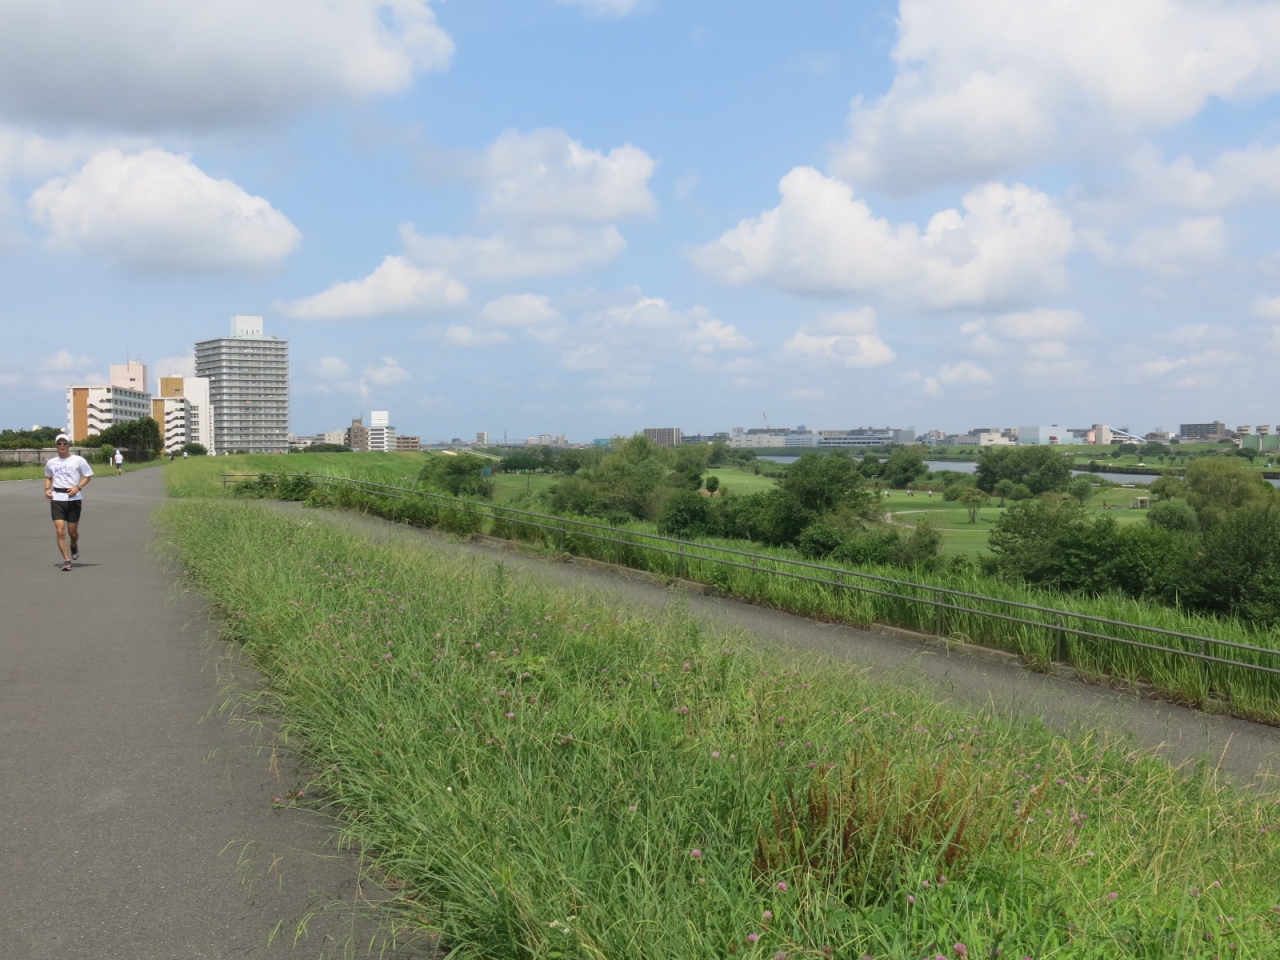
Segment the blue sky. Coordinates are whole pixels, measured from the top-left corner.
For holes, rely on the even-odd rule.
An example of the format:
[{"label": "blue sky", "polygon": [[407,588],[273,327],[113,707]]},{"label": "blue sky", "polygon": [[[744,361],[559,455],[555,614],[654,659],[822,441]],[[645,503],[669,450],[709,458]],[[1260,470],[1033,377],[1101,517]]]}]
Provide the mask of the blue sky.
[{"label": "blue sky", "polygon": [[157,3],[152,0],[12,0],[0,10],[0,426],[61,422],[66,383],[103,380],[108,364],[142,358],[156,375],[189,368],[192,342],[224,333],[232,313],[255,313],[291,342],[294,432],[333,430],[369,409],[389,409],[399,430],[429,437],[563,433],[578,441],[662,424],[703,431],[762,425],[943,427],[1108,423],[1144,430],[1215,418],[1234,424],[1280,421],[1269,371],[1280,357],[1280,240],[1274,228],[1280,192],[1280,8],[1262,2],[925,0],[891,3],[628,0],[302,0]]}]

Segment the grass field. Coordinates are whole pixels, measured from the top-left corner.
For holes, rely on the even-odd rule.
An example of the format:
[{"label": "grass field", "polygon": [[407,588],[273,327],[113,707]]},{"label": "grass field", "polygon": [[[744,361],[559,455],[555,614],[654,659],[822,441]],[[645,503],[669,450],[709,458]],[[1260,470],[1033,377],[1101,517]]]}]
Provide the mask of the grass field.
[{"label": "grass field", "polygon": [[[44,477],[44,469],[43,464],[0,467],[0,482],[14,480],[40,479]],[[95,479],[116,476],[114,465],[107,463],[90,463]],[[168,462],[165,460],[157,459],[146,463],[126,463],[122,465],[124,473],[160,466]]]},{"label": "grass field", "polygon": [[317,803],[339,815],[344,830],[398,890],[387,920],[438,931],[450,956],[460,958],[857,958],[986,957],[1041,958],[1273,957],[1280,938],[1280,825],[1275,806],[1218,782],[1210,765],[1180,772],[1082,732],[1068,740],[988,713],[971,714],[847,671],[756,653],[742,637],[713,635],[680,613],[639,614],[584,593],[566,593],[524,581],[493,562],[445,558],[427,541],[373,542],[310,517],[282,517],[255,504],[187,501],[168,505],[158,516],[193,579],[255,661],[269,689],[260,696],[283,716],[285,737],[315,773],[276,802]]},{"label": "grass field", "polygon": [[177,498],[230,496],[230,490],[219,481],[220,474],[301,473],[311,472],[402,485],[406,478],[415,479],[426,461],[427,454],[411,452],[397,453],[367,452],[363,453],[299,453],[283,455],[248,454],[214,457],[194,457],[184,461],[175,461],[165,475],[168,494]]},{"label": "grass field", "polygon": [[[974,523],[970,523],[967,510],[957,502],[945,502],[937,490],[931,498],[925,492],[917,491],[910,497],[906,491],[887,491],[886,506],[894,523],[912,526],[925,517],[943,534],[942,550],[944,555],[988,553],[987,537],[1004,510],[998,507],[1000,499],[996,496],[980,511]],[[1130,509],[1135,494],[1143,492],[1121,487],[1099,487],[1086,505],[1092,514],[1109,516],[1119,524],[1146,523],[1147,510]]]}]

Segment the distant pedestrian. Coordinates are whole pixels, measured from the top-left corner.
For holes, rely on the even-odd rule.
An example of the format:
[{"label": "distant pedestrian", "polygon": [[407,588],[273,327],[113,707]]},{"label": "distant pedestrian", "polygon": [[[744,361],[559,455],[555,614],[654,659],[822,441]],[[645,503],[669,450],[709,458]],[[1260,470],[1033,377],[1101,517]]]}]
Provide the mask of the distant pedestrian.
[{"label": "distant pedestrian", "polygon": [[122,465],[124,461],[123,453],[118,449],[114,452],[113,459],[114,465],[117,471],[117,475],[122,475]]},{"label": "distant pedestrian", "polygon": [[173,462],[175,458],[175,452],[172,450],[169,451],[170,462]]},{"label": "distant pedestrian", "polygon": [[182,452],[182,456],[185,461],[188,457],[188,450],[184,448]]},{"label": "distant pedestrian", "polygon": [[59,434],[56,439],[57,455],[45,463],[45,496],[50,502],[58,547],[63,559],[62,572],[71,571],[72,561],[78,559],[78,525],[81,515],[83,490],[93,475],[91,467],[82,456],[70,454],[70,438],[65,434]]}]

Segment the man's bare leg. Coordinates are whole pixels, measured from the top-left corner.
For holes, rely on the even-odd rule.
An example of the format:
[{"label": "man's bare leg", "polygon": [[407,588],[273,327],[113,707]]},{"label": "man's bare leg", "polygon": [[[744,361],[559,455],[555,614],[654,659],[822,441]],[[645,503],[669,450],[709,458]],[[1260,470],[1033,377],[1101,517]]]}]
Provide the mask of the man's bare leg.
[{"label": "man's bare leg", "polygon": [[67,527],[69,538],[70,553],[73,559],[78,555],[78,522],[68,522]]},{"label": "man's bare leg", "polygon": [[67,521],[60,519],[54,520],[56,535],[56,539],[59,550],[65,563],[70,561],[70,555],[67,544]]}]

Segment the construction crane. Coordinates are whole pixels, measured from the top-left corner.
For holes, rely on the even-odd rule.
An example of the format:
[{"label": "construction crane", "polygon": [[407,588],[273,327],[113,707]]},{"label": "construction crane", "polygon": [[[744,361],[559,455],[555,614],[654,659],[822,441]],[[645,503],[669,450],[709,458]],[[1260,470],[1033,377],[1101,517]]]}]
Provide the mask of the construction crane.
[{"label": "construction crane", "polygon": [[771,426],[766,412],[762,410],[762,416],[765,426],[766,430],[771,430]]}]

